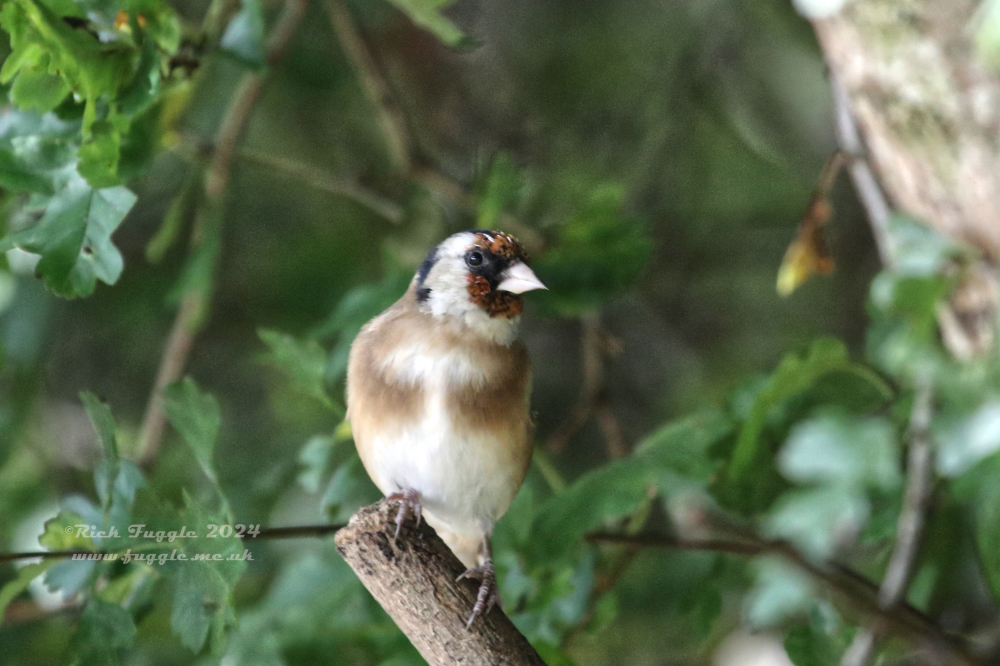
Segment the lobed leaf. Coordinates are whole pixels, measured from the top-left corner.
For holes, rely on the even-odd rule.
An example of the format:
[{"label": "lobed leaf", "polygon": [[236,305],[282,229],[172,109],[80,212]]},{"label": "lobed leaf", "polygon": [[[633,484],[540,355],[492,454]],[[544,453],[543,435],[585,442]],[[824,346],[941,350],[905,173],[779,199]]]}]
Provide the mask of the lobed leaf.
[{"label": "lobed leaf", "polygon": [[813,343],[806,355],[790,354],[784,357],[776,370],[768,379],[764,387],[756,394],[733,451],[728,471],[731,478],[738,479],[747,475],[757,457],[761,431],[770,412],[785,401],[803,392],[823,376],[833,372],[852,372],[870,382],[888,397],[890,392],[884,381],[865,367],[850,361],[846,348],[841,341],[831,338],[822,338]]},{"label": "lobed leaf", "polygon": [[168,418],[191,449],[196,459],[204,472],[213,483],[217,484],[217,476],[213,461],[214,448],[221,423],[221,415],[218,403],[211,394],[200,391],[193,379],[187,377],[165,388],[163,392],[165,410]]},{"label": "lobed leaf", "polygon": [[110,285],[115,283],[122,272],[123,261],[120,253],[111,240],[112,234],[136,201],[135,195],[123,186],[95,190],[81,177],[73,171],[63,187],[52,196],[41,219],[32,227],[13,233],[0,240],[0,252],[16,247],[41,256],[36,269],[44,279],[47,287],[60,296],[74,297],[92,294],[98,280]]},{"label": "lobed leaf", "polygon": [[327,354],[315,340],[299,340],[287,334],[267,329],[258,329],[258,336],[268,345],[270,353],[266,358],[291,378],[296,387],[325,406],[335,411],[341,411],[329,396],[326,389]]},{"label": "lobed leaf", "polygon": [[260,68],[265,67],[265,26],[263,12],[263,3],[259,0],[242,0],[240,9],[230,21],[221,39],[220,46],[222,50],[229,53],[250,66]]},{"label": "lobed leaf", "polygon": [[778,458],[779,469],[786,478],[797,483],[818,483],[884,490],[893,490],[899,487],[901,480],[898,449],[894,428],[887,419],[876,417],[856,417],[838,411],[826,413],[798,424],[791,432]]},{"label": "lobed leaf", "polygon": [[713,470],[706,453],[710,446],[731,432],[732,422],[721,410],[709,409],[667,425],[656,431],[638,446],[633,456],[586,473],[563,492],[554,497],[540,507],[532,524],[531,549],[537,561],[556,560],[564,556],[578,544],[585,533],[611,520],[623,517],[637,510],[648,500],[651,490],[670,492],[690,483],[705,483]]},{"label": "lobed leaf", "polygon": [[95,598],[90,598],[82,612],[76,638],[77,652],[77,663],[81,666],[108,666],[119,663],[118,651],[131,645],[136,631],[136,627],[129,612],[116,603],[112,603]]}]

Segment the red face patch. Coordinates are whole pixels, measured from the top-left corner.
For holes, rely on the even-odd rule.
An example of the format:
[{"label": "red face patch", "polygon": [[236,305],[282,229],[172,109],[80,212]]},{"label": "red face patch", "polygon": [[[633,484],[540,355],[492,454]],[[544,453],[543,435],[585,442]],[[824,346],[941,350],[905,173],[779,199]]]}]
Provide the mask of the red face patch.
[{"label": "red face patch", "polygon": [[468,291],[472,301],[484,309],[491,318],[496,317],[510,318],[520,315],[523,309],[523,300],[520,295],[504,291],[494,291],[486,277],[470,275],[468,279]]}]

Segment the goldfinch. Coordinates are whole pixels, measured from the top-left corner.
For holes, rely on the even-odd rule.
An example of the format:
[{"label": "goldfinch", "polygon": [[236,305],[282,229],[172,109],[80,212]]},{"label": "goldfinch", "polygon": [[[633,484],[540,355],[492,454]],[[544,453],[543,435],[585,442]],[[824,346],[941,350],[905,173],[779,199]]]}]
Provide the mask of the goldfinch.
[{"label": "goldfinch", "polygon": [[516,339],[524,292],[546,288],[525,263],[526,256],[519,242],[508,234],[484,229],[454,234],[429,251],[403,297],[364,326],[351,346],[347,381],[347,407],[356,447],[368,475],[385,496],[400,502],[396,533],[409,513],[429,523],[468,569],[460,576],[482,581],[468,625],[499,601],[489,542],[495,522],[505,513],[524,480],[532,455],[531,422],[529,407],[531,368],[526,348]]}]

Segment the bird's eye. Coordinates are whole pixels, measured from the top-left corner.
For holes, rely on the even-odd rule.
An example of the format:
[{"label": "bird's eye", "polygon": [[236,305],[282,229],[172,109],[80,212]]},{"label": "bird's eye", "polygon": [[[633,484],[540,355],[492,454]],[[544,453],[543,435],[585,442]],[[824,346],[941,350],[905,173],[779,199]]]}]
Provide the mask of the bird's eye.
[{"label": "bird's eye", "polygon": [[482,253],[477,251],[473,251],[468,254],[466,258],[466,263],[471,267],[475,267],[480,266],[483,262],[484,258]]}]

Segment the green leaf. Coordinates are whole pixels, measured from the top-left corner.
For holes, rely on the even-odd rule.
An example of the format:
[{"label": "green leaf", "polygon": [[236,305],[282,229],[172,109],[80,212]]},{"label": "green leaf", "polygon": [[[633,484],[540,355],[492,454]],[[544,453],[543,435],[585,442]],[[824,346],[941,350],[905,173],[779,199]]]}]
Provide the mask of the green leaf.
[{"label": "green leaf", "polygon": [[95,190],[81,177],[74,173],[62,189],[51,198],[43,216],[36,225],[10,235],[0,241],[0,252],[16,247],[42,256],[35,270],[45,279],[46,287],[66,298],[92,294],[98,279],[107,284],[115,284],[123,268],[122,256],[111,241],[111,235],[135,202],[136,196],[123,186]]},{"label": "green leaf", "polygon": [[408,15],[414,23],[432,33],[444,44],[452,48],[468,48],[471,44],[471,40],[450,20],[441,14],[441,10],[453,1],[451,0],[390,0],[394,5]]},{"label": "green leaf", "polygon": [[782,560],[772,557],[763,557],[755,562],[756,575],[753,587],[746,597],[744,610],[748,623],[755,627],[768,627],[773,626],[792,616],[802,613],[808,609],[815,596],[816,590],[814,582],[803,572]]},{"label": "green leaf", "polygon": [[795,666],[832,666],[839,663],[843,654],[850,642],[853,632],[843,624],[836,612],[827,602],[821,600],[816,602],[811,610],[809,624],[794,627],[785,635],[784,648],[789,658]]},{"label": "green leaf", "polygon": [[26,589],[33,580],[44,573],[58,561],[54,559],[49,559],[41,562],[27,565],[19,569],[17,577],[3,585],[0,589],[0,625],[2,625],[4,616],[4,612],[9,604]]},{"label": "green leaf", "polygon": [[179,48],[182,35],[182,26],[175,10],[168,3],[156,1],[141,11],[146,20],[145,33],[153,40],[160,50],[169,56],[174,55]]},{"label": "green leaf", "polygon": [[543,661],[548,666],[576,666],[576,662],[568,655],[557,646],[545,641],[539,641],[532,644]]},{"label": "green leaf", "polygon": [[321,502],[321,510],[334,522],[340,522],[345,521],[360,507],[378,500],[382,495],[370,480],[356,452],[352,456],[339,466],[331,478]]},{"label": "green leaf", "polygon": [[118,101],[122,113],[131,116],[137,115],[147,109],[154,101],[159,91],[161,76],[160,71],[161,59],[155,48],[155,42],[151,39],[147,39],[143,45],[141,55],[133,78],[121,91]]},{"label": "green leaf", "polygon": [[217,484],[217,477],[213,462],[213,455],[221,420],[220,408],[214,396],[200,391],[193,379],[187,377],[165,388],[163,392],[165,411],[171,423],[190,447],[206,476]]},{"label": "green leaf", "polygon": [[937,469],[942,476],[954,478],[961,475],[983,460],[1000,450],[1000,397],[991,396],[972,413],[958,419],[942,419],[935,427],[938,445]]},{"label": "green leaf", "polygon": [[30,192],[42,194],[49,194],[52,190],[49,180],[31,170],[15,155],[11,151],[0,149],[0,187],[17,192]]},{"label": "green leaf", "polygon": [[975,536],[976,546],[982,566],[991,590],[994,595],[1000,594],[1000,484],[996,483],[1000,475],[1000,456],[995,455],[983,461],[963,476],[956,485],[956,490],[965,500],[974,517]]},{"label": "green leaf", "polygon": [[87,133],[96,117],[98,99],[102,96],[116,96],[120,88],[131,78],[137,54],[135,46],[118,42],[104,43],[88,31],[74,29],[49,7],[35,0],[12,0],[5,4],[0,14],[0,23],[11,35],[12,58],[0,71],[0,81],[6,82],[24,75],[32,76],[40,69],[62,78],[66,86],[84,99],[83,131]]},{"label": "green leaf", "polygon": [[77,659],[73,664],[81,666],[110,666],[119,664],[118,651],[131,646],[136,630],[135,625],[129,612],[117,604],[91,597],[81,615],[79,627],[76,639],[77,649]]},{"label": "green leaf", "polygon": [[117,173],[121,140],[121,135],[118,129],[110,122],[106,120],[98,120],[92,124],[90,134],[81,146],[78,153],[79,157],[78,171],[93,188],[111,187],[119,184],[120,180]]},{"label": "green leaf", "polygon": [[295,386],[327,407],[338,412],[342,412],[326,392],[325,381],[327,362],[327,354],[315,340],[298,340],[290,335],[267,329],[259,329],[258,334],[261,339],[271,349],[267,359],[285,373],[293,380]]},{"label": "green leaf", "polygon": [[500,153],[493,162],[486,184],[485,190],[478,202],[478,220],[477,224],[479,228],[490,229],[496,228],[504,211],[518,201],[523,184],[520,174],[516,171],[507,155]]},{"label": "green leaf", "polygon": [[826,413],[801,423],[792,430],[778,458],[779,468],[785,477],[797,483],[825,483],[894,491],[900,484],[899,451],[893,426],[887,419],[876,417],[856,417],[838,411]]},{"label": "green leaf", "polygon": [[650,490],[656,487],[659,480],[658,471],[641,460],[630,458],[589,472],[575,482],[565,491],[542,506],[533,521],[531,545],[535,563],[560,559],[577,546],[585,533],[612,519],[620,518],[636,510],[648,498]]},{"label": "green leaf", "polygon": [[852,363],[849,359],[846,347],[838,340],[829,337],[815,341],[804,358],[795,353],[785,356],[764,387],[757,393],[733,451],[728,471],[731,478],[738,479],[749,473],[758,453],[760,434],[771,410],[810,387],[821,377],[835,371],[854,372],[871,378],[874,383],[878,377],[863,366]]},{"label": "green leaf", "polygon": [[637,446],[634,456],[586,473],[563,492],[551,499],[539,508],[532,525],[531,549],[536,562],[556,560],[565,556],[578,544],[585,533],[609,521],[623,517],[637,510],[648,500],[651,488],[669,492],[684,485],[685,481],[700,484],[707,480],[713,469],[706,456],[709,447],[731,431],[731,420],[720,410],[710,409],[662,427]]},{"label": "green leaf", "polygon": [[637,445],[634,455],[664,473],[675,475],[698,482],[706,482],[715,470],[708,456],[709,447],[733,432],[734,422],[723,410],[712,407],[669,423],[656,430]]},{"label": "green leaf", "polygon": [[[189,566],[179,566],[174,582],[175,591],[171,616],[171,628],[180,639],[182,644],[197,653],[202,649],[211,629],[214,633],[217,623],[226,626],[235,624],[235,616],[228,598],[231,593],[230,588],[220,574],[211,565],[193,561]],[[221,604],[218,610],[210,610],[215,604]]]},{"label": "green leaf", "polygon": [[640,220],[623,218],[621,212],[624,189],[614,185],[605,185],[594,190],[584,204],[559,228],[557,240],[549,250],[532,263],[532,267],[549,289],[534,296],[535,300],[544,308],[563,316],[576,315],[598,306],[605,300],[622,292],[633,285],[644,269],[654,245],[646,230],[646,225]]},{"label": "green leaf", "polygon": [[326,436],[314,436],[308,440],[299,453],[298,459],[301,469],[297,477],[299,483],[308,493],[314,493],[318,491],[321,479],[326,469],[334,443],[333,438]]},{"label": "green leaf", "polygon": [[39,543],[45,548],[51,551],[72,550],[96,550],[90,537],[84,536],[77,526],[82,525],[89,525],[90,523],[78,514],[64,510],[54,517],[46,521],[44,532],[39,538]]},{"label": "green leaf", "polygon": [[63,78],[49,73],[43,69],[23,68],[15,79],[10,91],[10,100],[23,109],[44,112],[50,111],[58,106],[66,97],[71,90]]},{"label": "green leaf", "polygon": [[80,398],[84,405],[87,414],[98,436],[105,457],[117,463],[119,456],[116,437],[116,423],[109,407],[90,391],[81,391]]},{"label": "green leaf", "polygon": [[201,196],[204,179],[204,169],[199,166],[194,166],[188,173],[183,184],[168,209],[159,228],[146,247],[146,259],[151,263],[157,263],[162,260],[166,253],[176,243],[186,221],[192,218]]},{"label": "green leaf", "polygon": [[231,19],[221,40],[220,45],[221,49],[235,56],[242,61],[254,67],[261,68],[265,66],[265,53],[264,49],[265,35],[265,27],[261,0],[242,0],[240,11]]},{"label": "green leaf", "polygon": [[339,335],[337,342],[330,355],[327,375],[331,381],[338,379],[346,372],[350,347],[355,337],[363,325],[393,304],[406,290],[413,276],[412,271],[395,270],[388,272],[379,283],[361,285],[352,289],[343,297],[330,317],[313,332],[316,337],[323,338],[335,334]]},{"label": "green leaf", "polygon": [[977,55],[988,66],[995,70],[1000,66],[1000,0],[984,0],[980,6],[971,24],[974,26],[978,25],[978,29],[975,34],[975,43]]},{"label": "green leaf", "polygon": [[763,525],[768,535],[788,539],[807,555],[816,558],[825,558],[833,554],[837,545],[857,534],[864,525],[870,513],[869,503],[865,495],[856,488],[823,486],[819,488],[789,491],[783,494],[772,509]]},{"label": "green leaf", "polygon": [[[204,537],[192,540],[184,545],[189,557],[188,561],[165,563],[163,570],[175,585],[174,600],[171,616],[171,626],[183,644],[194,652],[199,652],[211,633],[213,652],[218,655],[224,650],[227,631],[236,624],[233,595],[233,589],[246,569],[246,561],[241,559],[245,552],[243,542],[236,536],[220,537],[212,538]],[[184,497],[186,510],[182,518],[183,524],[198,525],[200,530],[206,530],[209,524],[232,525],[232,518],[228,511],[208,512],[185,493]],[[204,559],[195,559],[199,554]]]}]

